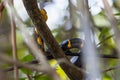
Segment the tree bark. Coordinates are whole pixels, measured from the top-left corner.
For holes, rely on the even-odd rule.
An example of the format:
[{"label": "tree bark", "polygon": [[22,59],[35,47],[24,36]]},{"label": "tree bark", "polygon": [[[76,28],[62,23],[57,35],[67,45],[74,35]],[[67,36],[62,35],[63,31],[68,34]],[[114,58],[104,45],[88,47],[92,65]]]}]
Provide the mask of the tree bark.
[{"label": "tree bark", "polygon": [[[51,50],[52,54],[54,57],[56,59],[65,58],[63,59],[68,60],[64,53],[59,46],[59,45],[53,36],[50,30],[44,20],[43,20],[41,15],[37,4],[37,0],[23,0],[24,5],[27,11],[27,12],[32,20],[33,23],[37,29],[38,29],[39,33],[45,42],[48,48]],[[75,66],[72,65],[71,67],[70,65],[63,63],[60,64],[60,65],[65,72],[71,80],[82,80],[83,78],[83,72],[75,67]]]}]

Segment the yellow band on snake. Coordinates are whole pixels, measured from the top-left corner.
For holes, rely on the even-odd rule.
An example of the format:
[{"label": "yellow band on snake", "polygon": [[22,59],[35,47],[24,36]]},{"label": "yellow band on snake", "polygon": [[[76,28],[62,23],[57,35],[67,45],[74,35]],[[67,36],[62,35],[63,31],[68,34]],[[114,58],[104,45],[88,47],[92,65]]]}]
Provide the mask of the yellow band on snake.
[{"label": "yellow band on snake", "polygon": [[39,37],[37,38],[37,42],[39,45],[43,45],[43,42],[41,38]]},{"label": "yellow band on snake", "polygon": [[[40,35],[39,34],[39,30],[38,32],[37,28],[35,28],[35,34],[38,36],[36,40],[38,41],[36,41],[38,45],[42,46],[40,47],[43,48],[44,48],[44,44],[42,39]],[[42,17],[44,20],[46,22],[48,18],[47,13],[45,10],[46,9],[41,9],[40,12],[42,16]]]},{"label": "yellow band on snake", "polygon": [[41,13],[44,20],[47,21],[48,18],[47,13],[45,10],[46,9],[41,9],[40,12]]},{"label": "yellow band on snake", "polygon": [[67,47],[70,48],[71,48],[71,44],[70,40],[68,40],[68,43]]}]

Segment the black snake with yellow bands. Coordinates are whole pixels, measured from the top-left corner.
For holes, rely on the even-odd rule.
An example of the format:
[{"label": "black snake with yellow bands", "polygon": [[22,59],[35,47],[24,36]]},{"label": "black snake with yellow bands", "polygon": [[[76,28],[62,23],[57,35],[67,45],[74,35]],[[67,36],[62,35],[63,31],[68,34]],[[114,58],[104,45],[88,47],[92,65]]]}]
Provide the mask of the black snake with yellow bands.
[{"label": "black snake with yellow bands", "polygon": [[[79,67],[83,66],[82,65],[82,59],[81,61],[82,53],[82,49],[84,45],[83,43],[85,42],[81,39],[79,38],[70,38],[72,39],[65,40],[62,42],[61,42],[60,46],[63,51],[64,51],[65,55],[70,56],[72,56],[70,60],[71,60],[72,63]],[[44,45],[43,40],[39,34],[36,28],[35,29],[35,35],[34,33],[36,43],[39,45],[37,46],[48,54],[47,57],[49,59],[53,59],[53,56],[51,55],[51,51],[49,51],[49,49],[46,51],[44,49]],[[44,9],[41,9],[40,12],[41,13],[44,20],[46,22],[48,18],[47,13]],[[119,58],[116,56],[110,55],[106,55],[102,54],[101,56],[100,54],[100,57],[105,58]],[[77,52],[71,51],[71,49],[77,49]]]},{"label": "black snake with yellow bands", "polygon": [[[39,34],[38,30],[35,28],[34,32],[35,30],[34,35],[34,37],[37,44],[40,49],[44,51],[44,42],[40,35]],[[43,20],[46,22],[48,18],[47,13],[45,10],[46,9],[41,9],[40,12],[42,15]]]},{"label": "black snake with yellow bands", "polygon": [[[79,53],[81,52],[75,53],[74,53],[71,51],[70,50],[74,48],[76,48],[80,51],[83,46],[83,41],[81,39],[77,38],[74,38],[70,39],[63,41],[60,45],[61,48],[67,56],[79,56]],[[49,48],[46,52],[44,49],[44,44],[43,40],[39,34],[37,29],[35,27],[35,30],[34,37],[37,44],[39,48],[47,53],[48,53],[48,54],[47,58],[50,59],[52,59],[53,58],[51,54],[50,53]],[[47,13],[44,9],[41,9],[40,12],[45,22],[46,22],[48,18]],[[76,61],[71,61],[74,62]]]}]

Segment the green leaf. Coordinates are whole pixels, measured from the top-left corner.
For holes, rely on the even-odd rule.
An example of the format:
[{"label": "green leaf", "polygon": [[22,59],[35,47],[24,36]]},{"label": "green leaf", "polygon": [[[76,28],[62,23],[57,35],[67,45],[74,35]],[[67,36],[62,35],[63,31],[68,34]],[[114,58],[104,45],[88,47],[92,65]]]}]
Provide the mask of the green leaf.
[{"label": "green leaf", "polygon": [[103,80],[112,80],[111,76],[107,75],[109,74],[104,74],[104,76]]},{"label": "green leaf", "polygon": [[100,41],[101,40],[105,37],[105,35],[109,34],[110,29],[108,28],[104,28],[100,34],[99,37]]},{"label": "green leaf", "polygon": [[116,13],[113,15],[120,16],[120,12]]},{"label": "green leaf", "polygon": [[26,80],[26,78],[19,78],[19,80]]},{"label": "green leaf", "polygon": [[100,41],[97,45],[99,45],[103,43],[113,37],[113,35],[111,35],[107,37]]},{"label": "green leaf", "polygon": [[33,71],[31,70],[29,70],[25,68],[21,68],[20,70],[25,74],[27,75],[32,74]]},{"label": "green leaf", "polygon": [[38,76],[36,74],[35,79],[36,80],[52,80],[50,77],[46,75],[42,75]]},{"label": "green leaf", "polygon": [[26,55],[23,59],[22,57],[22,61],[27,62],[25,61],[29,62],[27,61],[31,61],[35,58],[30,54]]},{"label": "green leaf", "polygon": [[[26,55],[22,60],[24,62],[28,62],[33,60],[35,58],[30,54]],[[21,71],[25,74],[31,74],[32,72],[32,70],[24,69],[26,68],[21,68]]]}]

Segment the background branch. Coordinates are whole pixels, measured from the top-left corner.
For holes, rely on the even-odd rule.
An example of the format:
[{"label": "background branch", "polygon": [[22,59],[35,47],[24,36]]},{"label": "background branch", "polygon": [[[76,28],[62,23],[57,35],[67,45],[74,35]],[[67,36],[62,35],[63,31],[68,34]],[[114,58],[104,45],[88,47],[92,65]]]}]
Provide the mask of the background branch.
[{"label": "background branch", "polygon": [[4,8],[4,4],[3,0],[0,4],[0,12],[2,12]]},{"label": "background branch", "polygon": [[116,66],[111,67],[102,71],[103,73],[113,70],[119,69],[120,67],[120,65],[116,65]]},{"label": "background branch", "polygon": [[[47,72],[47,69],[46,68],[41,66],[42,67],[38,66],[34,65],[36,64],[28,64],[22,63],[18,61],[13,61],[9,56],[5,55],[7,53],[4,53],[0,52],[0,56],[1,54],[0,59],[0,60],[9,64],[17,64],[15,65],[19,66],[32,70],[44,72]],[[2,70],[4,71],[8,71],[8,69],[4,69],[6,70]]]},{"label": "background branch", "polygon": [[[13,58],[14,61],[18,61],[17,53],[17,49],[16,38],[16,27],[14,19],[13,15],[14,16],[12,13],[10,18],[11,24],[11,34],[12,44]],[[14,66],[14,79],[17,80],[18,80],[18,68],[16,64],[12,65]],[[13,0],[10,0],[10,5],[14,5],[13,2]]]}]

